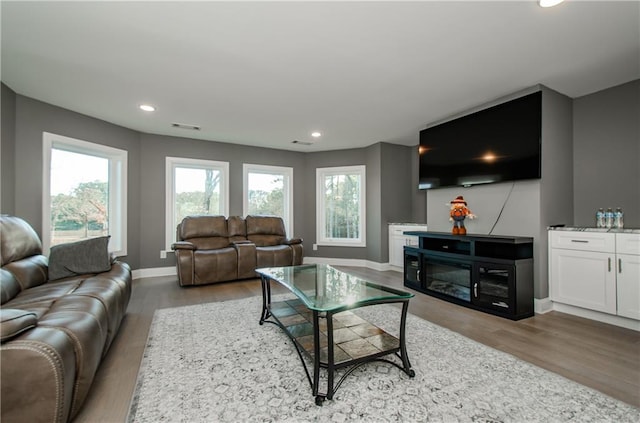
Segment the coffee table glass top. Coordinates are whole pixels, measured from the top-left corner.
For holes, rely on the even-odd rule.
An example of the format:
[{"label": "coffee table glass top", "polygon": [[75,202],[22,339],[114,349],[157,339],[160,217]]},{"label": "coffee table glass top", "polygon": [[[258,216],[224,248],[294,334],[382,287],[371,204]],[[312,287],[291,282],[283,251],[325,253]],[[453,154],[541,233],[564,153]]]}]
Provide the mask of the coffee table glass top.
[{"label": "coffee table glass top", "polygon": [[266,268],[256,269],[257,273],[274,280],[291,290],[299,299],[303,301],[308,309],[319,311],[332,311],[342,308],[351,306],[355,307],[387,300],[399,300],[412,298],[414,294],[388,287],[379,285],[356,276],[341,271],[325,264],[311,264],[308,265]]}]

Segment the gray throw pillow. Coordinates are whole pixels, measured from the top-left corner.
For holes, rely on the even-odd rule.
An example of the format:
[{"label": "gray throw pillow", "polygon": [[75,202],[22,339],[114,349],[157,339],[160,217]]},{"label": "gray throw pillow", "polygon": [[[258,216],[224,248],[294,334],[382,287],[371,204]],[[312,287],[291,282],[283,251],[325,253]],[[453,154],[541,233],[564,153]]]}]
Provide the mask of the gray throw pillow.
[{"label": "gray throw pillow", "polygon": [[110,236],[102,236],[54,246],[50,248],[49,263],[49,280],[55,280],[71,276],[86,274],[95,274],[111,270],[111,262],[110,255],[108,251],[108,244]]}]

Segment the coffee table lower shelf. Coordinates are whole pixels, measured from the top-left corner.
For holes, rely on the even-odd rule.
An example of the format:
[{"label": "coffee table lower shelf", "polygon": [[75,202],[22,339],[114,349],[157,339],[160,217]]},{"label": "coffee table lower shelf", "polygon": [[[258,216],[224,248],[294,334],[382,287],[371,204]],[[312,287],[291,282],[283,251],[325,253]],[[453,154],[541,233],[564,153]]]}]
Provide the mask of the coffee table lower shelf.
[{"label": "coffee table lower shelf", "polygon": [[[403,301],[401,324],[401,337],[397,338],[358,316],[349,310],[333,313],[309,310],[301,300],[293,298],[280,302],[265,304],[260,322],[274,323],[283,329],[295,345],[318,405],[322,405],[325,399],[331,399],[346,377],[361,365],[373,361],[383,361],[391,364],[402,370],[410,377],[414,377],[415,373],[409,362],[403,340],[408,301]],[[319,393],[320,369],[327,370],[327,388],[325,393]],[[335,371],[343,368],[347,369],[334,385]],[[313,362],[313,378],[308,368],[305,356]],[[390,354],[394,354],[402,364],[386,359]]]}]

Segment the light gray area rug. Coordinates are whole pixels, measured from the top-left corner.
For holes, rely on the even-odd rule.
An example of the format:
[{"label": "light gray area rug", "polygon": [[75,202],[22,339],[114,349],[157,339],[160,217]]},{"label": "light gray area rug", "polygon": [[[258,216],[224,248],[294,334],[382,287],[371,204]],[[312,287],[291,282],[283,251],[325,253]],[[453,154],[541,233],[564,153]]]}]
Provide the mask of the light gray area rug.
[{"label": "light gray area rug", "polygon": [[[271,324],[258,325],[262,298],[253,297],[248,299],[159,310],[155,313],[128,418],[128,422],[347,422],[636,422],[640,421],[640,410],[555,374],[483,345],[412,315],[407,319],[407,342],[409,357],[416,376],[412,378],[390,364],[375,362],[362,366],[346,378],[333,400],[325,401],[323,407],[316,406],[303,367],[292,343],[279,327]],[[359,309],[356,313],[392,334],[397,334],[400,311],[395,306],[383,305]]]}]

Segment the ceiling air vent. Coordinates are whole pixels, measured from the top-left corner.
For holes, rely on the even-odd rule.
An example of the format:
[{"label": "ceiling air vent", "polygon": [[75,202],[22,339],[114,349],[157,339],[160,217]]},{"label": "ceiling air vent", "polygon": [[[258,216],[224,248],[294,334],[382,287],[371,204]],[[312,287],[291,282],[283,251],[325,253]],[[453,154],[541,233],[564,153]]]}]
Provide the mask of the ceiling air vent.
[{"label": "ceiling air vent", "polygon": [[307,146],[309,145],[313,145],[313,143],[312,142],[308,142],[296,140],[293,140],[292,143],[294,144],[298,144]]},{"label": "ceiling air vent", "polygon": [[199,131],[201,128],[200,126],[188,124],[178,123],[171,123],[171,125],[172,127],[182,129]]}]

